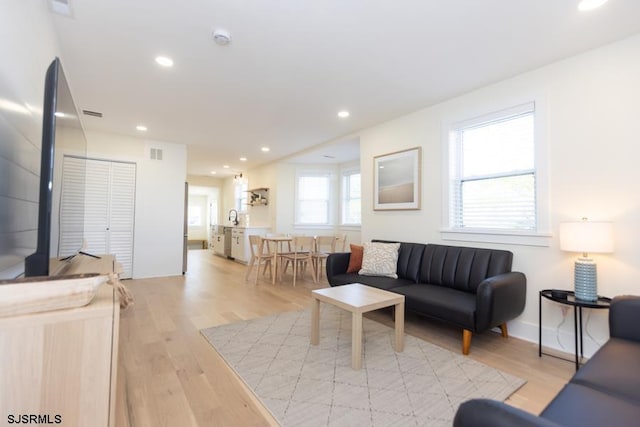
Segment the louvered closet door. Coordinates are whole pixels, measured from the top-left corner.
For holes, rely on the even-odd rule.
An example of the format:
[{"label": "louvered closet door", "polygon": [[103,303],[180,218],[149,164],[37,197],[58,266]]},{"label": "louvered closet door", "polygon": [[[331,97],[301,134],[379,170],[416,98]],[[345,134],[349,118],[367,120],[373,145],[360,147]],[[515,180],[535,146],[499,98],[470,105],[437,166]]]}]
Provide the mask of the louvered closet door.
[{"label": "louvered closet door", "polygon": [[60,236],[58,248],[58,256],[65,257],[74,254],[81,248],[83,243],[84,221],[84,204],[85,198],[84,187],[86,168],[86,159],[65,156],[63,160],[62,185],[60,211],[59,222]]},{"label": "louvered closet door", "polygon": [[128,163],[119,163],[113,162],[111,167],[110,218],[109,224],[110,228],[109,239],[109,253],[116,255],[116,259],[120,262],[123,268],[122,278],[132,278],[134,218],[135,194],[135,183],[136,165]]},{"label": "louvered closet door", "polygon": [[[72,157],[65,157],[63,169],[62,197],[60,212],[61,226],[59,256],[74,254],[82,245],[82,233],[85,241],[84,251],[93,254],[113,254],[124,269],[121,278],[132,278],[136,164],[88,159],[86,160]],[[85,185],[80,184],[83,172]],[[78,224],[84,224],[84,233],[82,229]],[[82,166],[82,162],[86,162],[86,168]],[[84,216],[84,223],[80,219]]]},{"label": "louvered closet door", "polygon": [[84,250],[91,254],[109,254],[108,236],[109,228],[109,199],[111,166],[111,162],[95,160],[87,160],[87,167],[85,193],[85,228],[84,233],[86,245]]}]

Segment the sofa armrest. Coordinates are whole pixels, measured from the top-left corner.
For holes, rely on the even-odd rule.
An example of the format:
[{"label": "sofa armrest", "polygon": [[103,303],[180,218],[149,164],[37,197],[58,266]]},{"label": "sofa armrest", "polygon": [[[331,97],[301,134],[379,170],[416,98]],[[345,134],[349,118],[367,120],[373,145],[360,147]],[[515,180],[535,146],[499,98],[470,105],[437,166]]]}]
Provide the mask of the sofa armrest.
[{"label": "sofa armrest", "polygon": [[350,258],[351,252],[346,252],[344,253],[330,253],[326,261],[326,276],[330,284],[333,285],[333,276],[346,273],[349,265]]},{"label": "sofa armrest", "polygon": [[640,296],[623,295],[614,297],[612,301],[609,313],[609,320],[610,336],[612,337],[640,342]]},{"label": "sofa armrest", "polygon": [[511,427],[515,426],[522,427],[559,427],[559,425],[549,420],[534,415],[501,402],[487,399],[475,399],[464,402],[460,405],[456,413],[453,424],[454,427]]},{"label": "sofa armrest", "polygon": [[477,288],[476,301],[476,332],[481,332],[501,324],[516,317],[522,313],[524,309],[526,301],[526,278],[524,274],[519,272],[510,272],[487,278],[481,282]]}]

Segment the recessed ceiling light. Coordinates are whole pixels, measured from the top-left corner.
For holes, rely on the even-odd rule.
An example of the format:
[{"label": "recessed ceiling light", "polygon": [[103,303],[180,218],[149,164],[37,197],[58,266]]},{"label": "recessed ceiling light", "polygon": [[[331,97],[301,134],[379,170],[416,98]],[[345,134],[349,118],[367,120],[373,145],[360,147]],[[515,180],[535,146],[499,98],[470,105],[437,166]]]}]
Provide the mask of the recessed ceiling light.
[{"label": "recessed ceiling light", "polygon": [[137,125],[136,128],[136,130],[143,132],[145,132],[149,129],[146,126],[142,125]]},{"label": "recessed ceiling light", "polygon": [[163,56],[159,56],[155,58],[155,61],[160,65],[166,67],[172,67],[174,62],[173,61],[171,58]]},{"label": "recessed ceiling light", "polygon": [[270,150],[270,148],[265,146],[266,147],[262,147],[261,150],[263,152],[269,152]]},{"label": "recessed ceiling light", "polygon": [[247,158],[245,157],[240,157],[239,160],[243,162],[247,161]]},{"label": "recessed ceiling light", "polygon": [[339,118],[346,118],[350,116],[350,113],[348,111],[345,110],[338,112],[338,114],[337,114]]},{"label": "recessed ceiling light", "polygon": [[227,169],[231,166],[228,165],[223,165],[223,168]]},{"label": "recessed ceiling light", "polygon": [[209,172],[213,175],[214,175],[218,172],[214,171]]},{"label": "recessed ceiling light", "polygon": [[578,5],[578,9],[581,11],[590,11],[598,8],[605,4],[608,0],[582,0]]},{"label": "recessed ceiling light", "polygon": [[62,112],[57,111],[57,112],[54,113],[55,116],[61,118],[65,117],[65,114]]}]

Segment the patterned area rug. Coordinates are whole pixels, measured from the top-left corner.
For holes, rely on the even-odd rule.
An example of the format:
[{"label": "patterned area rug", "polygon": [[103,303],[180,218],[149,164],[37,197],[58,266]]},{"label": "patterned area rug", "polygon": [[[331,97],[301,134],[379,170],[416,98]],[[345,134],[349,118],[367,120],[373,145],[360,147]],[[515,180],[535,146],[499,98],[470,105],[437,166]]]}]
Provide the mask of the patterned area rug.
[{"label": "patterned area rug", "polygon": [[317,347],[310,345],[311,310],[282,313],[278,315],[209,328],[200,331],[206,338],[284,426],[450,426],[458,405],[467,399],[480,397],[504,400],[524,384],[523,380],[409,335],[405,335],[405,350],[398,354],[393,349],[393,329],[367,318],[363,318],[363,368],[355,372],[351,367],[351,314],[324,303],[321,308],[320,343]]}]

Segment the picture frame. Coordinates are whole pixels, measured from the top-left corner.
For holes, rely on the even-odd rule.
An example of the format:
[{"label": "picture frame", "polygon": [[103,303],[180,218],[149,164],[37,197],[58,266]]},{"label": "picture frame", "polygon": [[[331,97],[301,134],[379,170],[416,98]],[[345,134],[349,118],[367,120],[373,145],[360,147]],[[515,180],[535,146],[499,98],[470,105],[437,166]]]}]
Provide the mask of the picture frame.
[{"label": "picture frame", "polygon": [[373,157],[374,181],[374,211],[381,210],[421,210],[421,146]]}]

